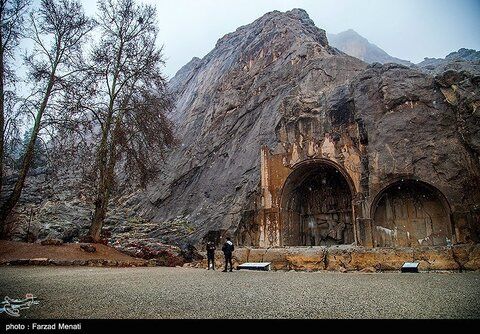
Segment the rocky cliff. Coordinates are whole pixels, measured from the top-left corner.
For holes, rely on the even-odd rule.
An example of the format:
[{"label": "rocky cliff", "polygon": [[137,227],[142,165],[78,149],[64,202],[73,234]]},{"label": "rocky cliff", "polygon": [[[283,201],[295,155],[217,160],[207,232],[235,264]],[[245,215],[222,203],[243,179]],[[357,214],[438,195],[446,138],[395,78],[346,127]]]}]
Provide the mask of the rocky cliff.
[{"label": "rocky cliff", "polygon": [[[178,94],[177,107],[172,117],[176,123],[181,144],[168,158],[165,172],[152,182],[142,197],[137,214],[148,220],[157,221],[185,220],[193,231],[185,238],[173,239],[174,242],[200,242],[209,232],[218,231],[233,235],[252,228],[261,198],[259,191],[260,175],[260,151],[264,145],[276,153],[293,154],[294,146],[302,147],[308,138],[333,138],[336,154],[343,156],[343,150],[357,150],[359,162],[351,168],[361,170],[362,196],[374,195],[384,181],[403,175],[419,175],[448,192],[456,206],[468,211],[480,203],[480,193],[478,89],[479,68],[474,63],[458,68],[448,68],[434,76],[401,65],[391,64],[370,66],[331,47],[324,31],[316,27],[304,10],[296,9],[285,13],[272,12],[220,39],[214,49],[202,59],[195,58],[171,80],[171,89]],[[464,195],[451,189],[464,189],[469,193]],[[251,236],[243,241],[255,244]]]},{"label": "rocky cliff", "polygon": [[365,68],[366,64],[329,46],[325,31],[316,27],[305,11],[296,9],[285,13],[272,12],[220,39],[214,49],[201,60],[195,58],[181,69],[170,82],[171,88],[178,96],[175,112],[172,117],[176,123],[181,144],[168,158],[164,174],[151,183],[143,201],[139,215],[155,221],[169,220],[179,217],[189,222],[195,232],[189,237],[194,241],[200,241],[209,230],[228,230],[233,233],[241,221],[254,210],[260,175],[260,148],[264,145],[274,145],[277,141],[275,131],[283,115],[294,112],[299,114],[322,113],[319,105],[326,105],[330,94],[338,87],[344,85]]},{"label": "rocky cliff", "polygon": [[472,49],[467,49],[463,48],[451,53],[444,58],[425,58],[423,62],[417,63],[415,67],[433,75],[442,73],[449,69],[454,67],[457,69],[466,68],[474,66],[478,66],[480,63],[480,52]]},{"label": "rocky cliff", "polygon": [[[213,50],[202,59],[194,58],[179,71],[169,84],[171,90],[176,96],[176,107],[171,117],[175,124],[179,144],[166,157],[161,173],[149,183],[147,189],[118,195],[112,204],[105,229],[115,237],[110,241],[128,243],[129,238],[140,235],[143,245],[157,241],[183,246],[200,243],[208,233],[240,235],[252,230],[260,204],[261,150],[265,146],[274,154],[284,154],[289,157],[308,158],[311,141],[313,153],[322,155],[324,150],[343,164],[348,162],[360,190],[356,195],[369,204],[384,184],[404,175],[415,175],[435,185],[448,196],[454,210],[461,212],[480,212],[480,66],[475,61],[447,62],[437,71],[427,73],[397,64],[368,64],[330,46],[325,31],[316,27],[305,11],[296,9],[284,13],[273,11],[220,39]],[[35,197],[35,210],[37,218],[28,216],[30,211],[23,209],[23,220],[41,222],[44,235],[56,230],[68,235],[63,225],[87,227],[92,205],[67,187],[59,188],[66,180],[53,179],[49,197],[42,200]],[[480,222],[469,220],[457,228],[470,231],[465,241],[478,240]],[[25,208],[34,205],[27,199],[46,186],[38,183],[25,191],[22,204]],[[237,239],[255,245],[254,234],[248,239]]]}]

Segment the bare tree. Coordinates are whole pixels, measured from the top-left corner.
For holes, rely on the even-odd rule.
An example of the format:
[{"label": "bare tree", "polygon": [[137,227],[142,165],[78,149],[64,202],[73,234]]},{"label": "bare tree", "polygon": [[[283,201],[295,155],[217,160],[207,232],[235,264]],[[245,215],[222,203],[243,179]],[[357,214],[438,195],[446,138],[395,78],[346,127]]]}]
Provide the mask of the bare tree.
[{"label": "bare tree", "polygon": [[1,25],[0,40],[0,195],[2,190],[3,182],[5,146],[8,111],[11,107],[13,100],[13,92],[7,88],[10,85],[14,85],[16,78],[10,64],[14,59],[14,54],[21,38],[21,32],[24,26],[24,20],[29,6],[30,0],[0,0],[0,21]]},{"label": "bare tree", "polygon": [[0,209],[0,223],[4,225],[19,199],[34,156],[35,144],[42,126],[42,120],[56,93],[62,93],[71,82],[68,81],[79,71],[77,67],[82,50],[81,48],[87,34],[93,27],[93,22],[84,14],[82,6],[78,0],[42,0],[39,9],[30,15],[30,28],[26,35],[34,42],[34,51],[25,59],[30,71],[29,76],[32,81],[36,83],[36,89],[32,96],[37,97],[25,105],[35,116],[33,126],[27,147],[24,152],[19,175],[12,192]]},{"label": "bare tree", "polygon": [[101,37],[92,54],[92,71],[84,80],[86,87],[77,98],[77,107],[89,114],[87,118],[96,124],[92,127],[97,139],[95,167],[96,192],[94,201],[95,209],[89,233],[90,239],[95,242],[99,241],[109,202],[116,183],[116,170],[121,168],[130,180],[134,179],[143,185],[150,174],[155,171],[164,148],[173,143],[172,127],[165,114],[172,106],[171,99],[167,92],[165,80],[160,70],[164,63],[162,57],[162,49],[156,46],[157,32],[156,9],[148,5],[138,4],[133,0],[99,0],[98,5],[98,21]]}]

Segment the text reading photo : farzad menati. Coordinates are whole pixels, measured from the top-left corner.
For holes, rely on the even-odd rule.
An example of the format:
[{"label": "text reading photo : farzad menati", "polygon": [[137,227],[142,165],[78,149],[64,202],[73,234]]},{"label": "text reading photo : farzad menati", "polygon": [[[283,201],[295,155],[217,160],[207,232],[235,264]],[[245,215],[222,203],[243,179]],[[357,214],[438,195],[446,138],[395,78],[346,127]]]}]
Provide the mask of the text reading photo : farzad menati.
[{"label": "text reading photo : farzad menati", "polygon": [[13,321],[11,322],[5,322],[2,327],[3,327],[6,333],[21,332],[48,332],[52,331],[57,332],[59,331],[72,332],[82,331],[82,322],[54,321],[23,321],[19,322]]}]

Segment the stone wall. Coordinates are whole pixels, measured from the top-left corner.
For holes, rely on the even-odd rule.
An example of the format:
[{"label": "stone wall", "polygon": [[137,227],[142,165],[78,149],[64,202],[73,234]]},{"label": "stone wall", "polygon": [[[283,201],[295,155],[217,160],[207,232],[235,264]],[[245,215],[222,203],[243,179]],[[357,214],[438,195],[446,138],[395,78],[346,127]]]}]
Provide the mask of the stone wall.
[{"label": "stone wall", "polygon": [[[262,249],[254,248],[237,248],[233,255],[234,269],[241,263],[252,262],[271,262],[271,270],[287,270],[310,271],[326,270],[331,271],[363,271],[368,272],[399,271],[404,262],[419,262],[419,271],[454,270],[458,271],[471,270],[480,270],[480,245],[460,245],[449,247],[424,247],[412,248],[408,247],[390,248],[372,248],[347,246],[315,247],[291,247]],[[223,269],[224,264],[223,253],[216,251],[216,269]],[[207,268],[207,259],[186,265],[201,268]]]}]

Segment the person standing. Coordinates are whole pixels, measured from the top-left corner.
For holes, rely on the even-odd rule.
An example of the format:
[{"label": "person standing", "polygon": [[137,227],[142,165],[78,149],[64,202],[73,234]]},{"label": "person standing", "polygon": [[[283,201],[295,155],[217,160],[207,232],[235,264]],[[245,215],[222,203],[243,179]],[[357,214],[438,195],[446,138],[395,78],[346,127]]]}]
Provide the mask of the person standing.
[{"label": "person standing", "polygon": [[210,262],[212,270],[215,270],[215,253],[216,247],[214,242],[212,241],[208,241],[207,244],[206,248],[207,250],[208,270],[210,270]]},{"label": "person standing", "polygon": [[227,272],[228,270],[228,264],[230,264],[230,272],[234,271],[233,270],[232,259],[232,254],[234,250],[234,246],[233,243],[229,237],[227,237],[226,240],[225,244],[223,245],[222,250],[224,254],[225,258],[225,268],[223,271],[223,272]]}]

